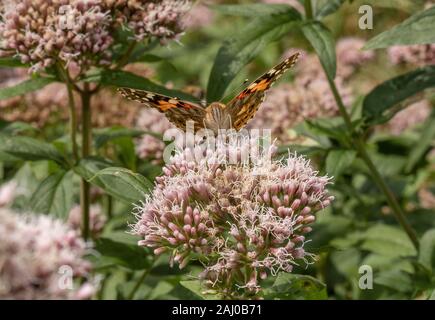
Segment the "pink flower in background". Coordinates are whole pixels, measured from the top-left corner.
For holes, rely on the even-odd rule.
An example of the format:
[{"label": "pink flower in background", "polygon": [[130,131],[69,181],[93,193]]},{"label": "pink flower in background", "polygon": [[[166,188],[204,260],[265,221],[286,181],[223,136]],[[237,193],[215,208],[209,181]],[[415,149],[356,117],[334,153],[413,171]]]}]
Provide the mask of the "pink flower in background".
[{"label": "pink flower in background", "polygon": [[2,41],[3,54],[17,54],[23,63],[30,63],[33,71],[39,71],[53,65],[57,58],[67,63],[73,62],[83,69],[87,69],[91,65],[105,64],[109,63],[110,56],[108,49],[114,41],[108,30],[111,19],[107,12],[104,12],[99,0],[92,0],[88,1],[78,0],[66,2],[50,0],[25,0],[21,1],[11,0],[6,0],[4,5],[1,9],[1,13],[4,18],[0,24],[0,34]]},{"label": "pink flower in background", "polygon": [[431,103],[427,100],[422,100],[408,106],[404,109],[400,111],[387,123],[381,127],[382,130],[386,130],[395,135],[399,135],[404,132],[404,131],[424,122],[430,115],[432,108]]},{"label": "pink flower in background", "polygon": [[424,45],[398,46],[389,47],[388,54],[391,62],[394,64],[408,64],[417,66],[430,65],[435,64],[435,44],[428,44]]},{"label": "pink flower in background", "polygon": [[185,16],[183,19],[183,22],[186,27],[190,29],[199,28],[203,27],[212,23],[214,19],[214,14],[212,10],[205,4],[201,1],[196,3],[192,8]]},{"label": "pink flower in background", "polygon": [[346,37],[348,38],[343,38],[338,41],[336,46],[337,62],[337,74],[345,79],[349,78],[354,73],[357,68],[374,59],[375,55],[374,51],[370,50],[362,50],[362,48],[365,44],[366,41],[362,39],[354,37]]},{"label": "pink flower in background", "polygon": [[[205,267],[200,277],[206,286],[227,297],[234,297],[255,294],[260,290],[260,281],[266,278],[268,274],[275,274],[280,271],[291,272],[294,265],[311,261],[312,255],[305,251],[306,234],[311,231],[310,225],[315,219],[315,213],[328,206],[333,199],[328,193],[326,187],[330,178],[320,176],[311,167],[308,161],[302,157],[290,154],[283,162],[269,160],[276,147],[256,157],[256,164],[241,161],[241,155],[248,150],[249,145],[241,144],[240,146],[226,145],[220,146],[216,151],[208,150],[200,152],[201,158],[189,149],[177,153],[163,169],[164,175],[156,179],[156,185],[154,190],[137,209],[137,223],[132,227],[133,233],[142,237],[139,245],[153,248],[156,255],[167,251],[171,253],[171,263],[176,263],[183,269],[191,259],[198,259]],[[229,159],[240,159],[233,164]]]},{"label": "pink flower in background", "polygon": [[[163,135],[165,131],[171,128],[174,128],[164,115],[156,110],[149,108],[141,110],[136,125],[137,128],[143,130],[153,133]],[[151,160],[155,163],[159,163],[162,161],[165,144],[162,140],[149,134],[145,134],[137,140],[136,147],[136,152],[141,159],[147,159]]]},{"label": "pink flower in background", "polygon": [[285,4],[289,5],[293,7],[297,10],[302,13],[304,12],[304,8],[302,4],[297,0],[262,0],[263,3],[274,4]]},{"label": "pink flower in background", "polygon": [[88,299],[92,296],[94,291],[91,282],[77,283],[76,279],[88,276],[91,269],[90,263],[84,259],[87,250],[85,244],[78,234],[62,222],[47,216],[40,216],[15,213],[4,209],[0,209],[0,299]]},{"label": "pink flower in background", "polygon": [[132,31],[137,40],[142,40],[147,37],[152,36],[162,39],[162,40],[175,38],[181,34],[183,30],[183,17],[191,7],[190,1],[184,0],[162,0],[158,1],[140,0],[111,0],[105,3],[106,7],[112,11],[116,20],[125,27]]},{"label": "pink flower in background", "polygon": [[2,185],[0,185],[0,207],[4,207],[10,205],[14,200],[17,194],[17,188],[18,186],[16,182],[12,180]]},{"label": "pink flower in background", "polygon": [[[93,237],[97,237],[102,231],[106,222],[106,217],[102,211],[101,206],[97,204],[90,206],[89,218],[90,226],[90,230],[93,236]],[[75,205],[70,211],[68,217],[68,223],[71,228],[75,230],[79,233],[81,232],[82,222],[82,218],[80,205]]]},{"label": "pink flower in background", "polygon": [[163,40],[176,38],[183,31],[182,16],[191,8],[188,0],[164,0],[160,1],[138,0],[105,1],[101,0],[73,0],[69,1],[47,0],[6,0],[0,8],[0,14],[4,17],[0,22],[1,56],[10,56],[17,55],[23,63],[31,63],[31,71],[40,71],[55,64],[58,59],[74,68],[77,76],[93,66],[110,65],[112,55],[110,50],[114,40],[113,35],[116,29],[123,27],[129,29],[135,38],[140,41],[147,37],[156,37]]}]

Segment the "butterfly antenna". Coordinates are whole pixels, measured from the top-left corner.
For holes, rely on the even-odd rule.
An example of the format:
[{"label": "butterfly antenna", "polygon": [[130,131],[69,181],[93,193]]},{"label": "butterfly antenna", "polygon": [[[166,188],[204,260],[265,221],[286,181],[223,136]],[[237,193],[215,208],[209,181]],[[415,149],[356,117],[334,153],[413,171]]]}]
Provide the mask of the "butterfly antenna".
[{"label": "butterfly antenna", "polygon": [[227,98],[227,97],[232,96],[235,92],[239,91],[241,87],[242,87],[247,83],[249,82],[249,79],[246,78],[243,83],[236,88],[234,89],[218,101],[221,102]]}]

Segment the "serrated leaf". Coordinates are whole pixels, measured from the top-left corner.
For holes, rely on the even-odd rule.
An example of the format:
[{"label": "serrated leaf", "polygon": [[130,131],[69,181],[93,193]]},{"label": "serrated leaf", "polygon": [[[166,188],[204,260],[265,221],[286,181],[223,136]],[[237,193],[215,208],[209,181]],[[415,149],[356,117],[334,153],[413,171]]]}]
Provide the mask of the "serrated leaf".
[{"label": "serrated leaf", "polygon": [[2,88],[0,90],[0,100],[8,99],[14,97],[18,96],[41,89],[47,85],[56,81],[54,78],[42,77],[38,77],[36,78],[30,79],[13,86]]},{"label": "serrated leaf", "polygon": [[430,87],[435,87],[435,66],[429,66],[420,68],[389,80],[379,85],[366,96],[363,103],[363,116],[369,124],[376,124],[384,122],[388,117],[384,115],[387,111],[406,99]]},{"label": "serrated leaf", "polygon": [[179,91],[168,89],[151,81],[148,79],[132,73],[131,72],[116,70],[110,70],[104,69],[97,72],[87,77],[86,81],[95,82],[99,82],[103,85],[106,86],[125,87],[153,92],[172,97],[175,97],[189,101],[197,101],[198,99],[188,94]]},{"label": "serrated leaf", "polygon": [[347,169],[353,162],[356,156],[356,152],[353,150],[347,150],[341,149],[339,150],[331,150],[328,154],[326,161],[326,170],[327,174],[335,178],[339,177],[343,171]]},{"label": "serrated leaf", "polygon": [[63,156],[54,146],[50,144],[33,138],[21,136],[12,136],[0,134],[0,152],[3,152],[15,157],[28,161],[47,160],[52,160],[63,166],[66,166],[66,162]]},{"label": "serrated leaf", "polygon": [[260,14],[243,29],[234,36],[231,37],[224,42],[218,52],[209,78],[207,92],[207,102],[219,101],[223,96],[228,86],[241,69],[263,50],[267,44],[278,39],[292,30],[301,19],[301,15],[291,7],[288,6],[284,7],[280,7],[268,14]]},{"label": "serrated leaf", "polygon": [[335,42],[331,33],[323,24],[317,21],[310,21],[304,24],[303,24],[301,29],[305,37],[310,43],[316,52],[319,58],[321,63],[327,74],[330,79],[334,79],[336,74],[336,61]]},{"label": "serrated leaf", "polygon": [[134,203],[143,200],[145,194],[151,191],[153,186],[151,182],[141,175],[124,168],[111,167],[102,170],[98,172],[92,177],[88,181],[97,185],[107,192],[109,194],[120,200],[130,203]]},{"label": "serrated leaf", "polygon": [[48,214],[53,215],[58,218],[64,219],[68,218],[68,214],[74,203],[74,196],[72,175],[72,171],[61,171],[47,177],[46,179],[42,181],[34,193],[30,201],[32,212],[43,214]]},{"label": "serrated leaf", "polygon": [[435,43],[435,34],[434,30],[435,20],[435,7],[431,7],[431,8],[415,14],[400,24],[384,32],[369,40],[363,48],[367,50],[373,49],[386,48],[395,45],[402,45],[425,44]]},{"label": "serrated leaf", "polygon": [[281,272],[277,277],[271,288],[265,290],[265,299],[273,299],[286,300],[293,299],[316,300],[320,300],[327,299],[326,285],[317,279],[307,275],[285,273]]}]

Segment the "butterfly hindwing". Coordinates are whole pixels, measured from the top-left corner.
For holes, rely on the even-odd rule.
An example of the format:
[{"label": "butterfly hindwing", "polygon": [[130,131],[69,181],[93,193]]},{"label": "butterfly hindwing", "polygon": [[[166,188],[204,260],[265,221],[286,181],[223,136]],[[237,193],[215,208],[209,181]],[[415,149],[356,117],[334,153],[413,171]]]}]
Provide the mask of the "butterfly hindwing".
[{"label": "butterfly hindwing", "polygon": [[203,128],[204,126],[205,109],[202,107],[193,103],[166,96],[151,92],[128,88],[119,88],[120,93],[126,98],[142,103],[149,107],[156,109],[165,114],[169,121],[179,128],[185,130],[186,121],[191,120],[194,122],[195,128]]},{"label": "butterfly hindwing", "polygon": [[228,103],[227,108],[231,116],[233,126],[237,131],[244,127],[249,120],[254,116],[260,105],[264,101],[265,93],[271,86],[281,75],[295,64],[301,53],[296,53],[273,68],[253,82],[233,99]]}]

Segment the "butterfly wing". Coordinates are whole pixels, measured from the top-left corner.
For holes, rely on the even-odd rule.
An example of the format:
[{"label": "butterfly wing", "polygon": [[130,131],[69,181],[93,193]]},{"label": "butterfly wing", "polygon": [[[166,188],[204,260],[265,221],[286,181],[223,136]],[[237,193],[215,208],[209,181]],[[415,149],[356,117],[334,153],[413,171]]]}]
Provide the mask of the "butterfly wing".
[{"label": "butterfly wing", "polygon": [[186,129],[186,121],[193,120],[195,129],[204,128],[204,124],[205,110],[202,106],[189,102],[151,92],[128,88],[119,88],[118,90],[125,98],[142,103],[149,107],[156,109],[160,112],[164,113],[168,120],[177,127],[184,130]]},{"label": "butterfly wing", "polygon": [[295,64],[301,53],[296,53],[276,66],[253,82],[245,89],[227,104],[227,109],[231,117],[233,127],[237,130],[239,130],[245,126],[250,119],[254,116],[260,105],[264,100],[266,92],[271,86],[281,75]]}]

